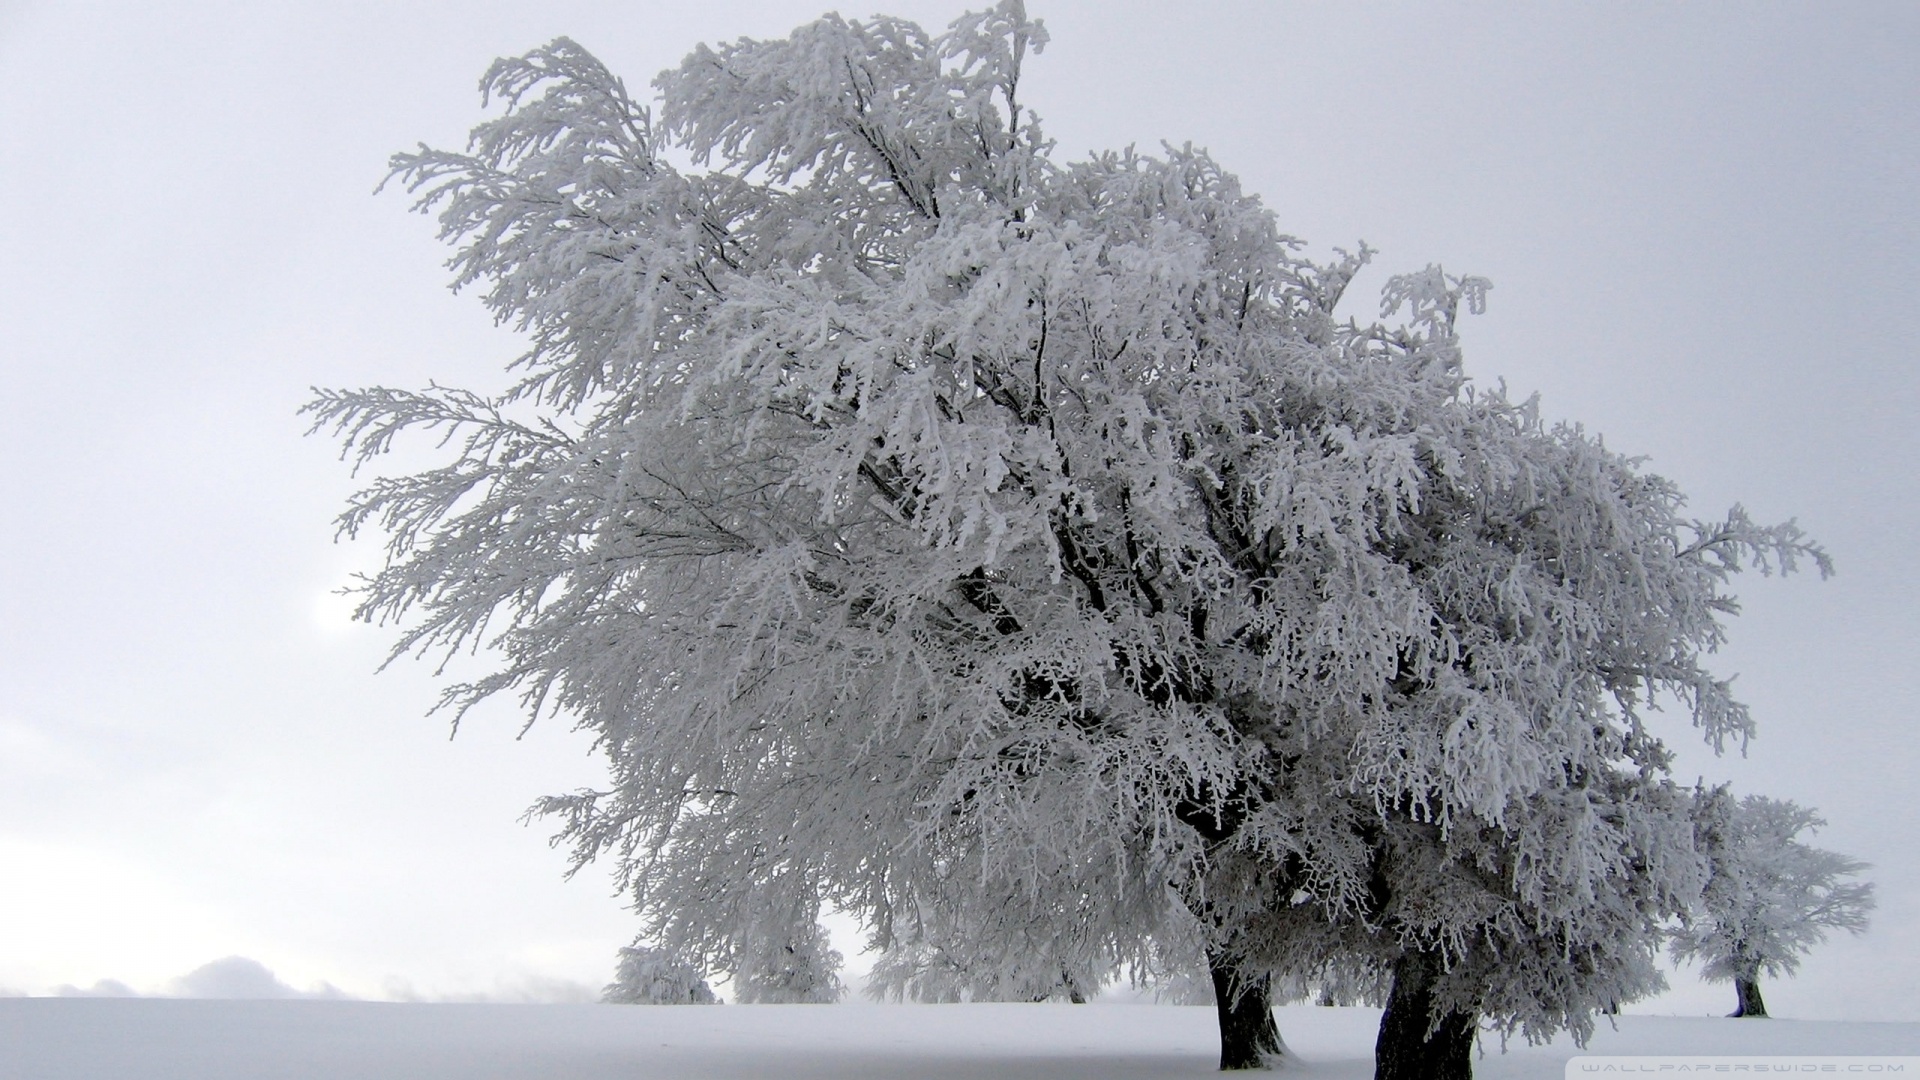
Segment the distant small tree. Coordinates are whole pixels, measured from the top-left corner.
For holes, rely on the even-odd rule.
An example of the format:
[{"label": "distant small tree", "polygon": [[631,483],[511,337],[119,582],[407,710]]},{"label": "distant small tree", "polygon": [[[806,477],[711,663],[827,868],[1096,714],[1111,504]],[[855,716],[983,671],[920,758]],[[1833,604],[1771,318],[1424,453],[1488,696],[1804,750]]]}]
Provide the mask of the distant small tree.
[{"label": "distant small tree", "polygon": [[970,884],[960,896],[938,896],[915,911],[896,914],[889,944],[881,950],[864,991],[873,1000],[935,1002],[1037,1001],[1058,1000],[1082,1003],[1120,973],[1110,958],[1116,949],[1089,934],[1099,902],[1069,886],[976,891]]},{"label": "distant small tree", "polygon": [[1078,1004],[1087,1002],[1088,986],[1069,967],[1038,964],[1010,967],[993,955],[977,956],[948,945],[919,942],[891,948],[879,956],[865,989],[866,996],[877,1001],[889,1000],[943,1003],[1006,1001],[1037,1002],[1059,999]]},{"label": "distant small tree", "polygon": [[1857,935],[1865,931],[1875,902],[1871,882],[1845,880],[1868,868],[1860,860],[1799,842],[1799,835],[1826,825],[1815,811],[1790,801],[1750,795],[1736,801],[1724,785],[1699,794],[1695,813],[1698,842],[1708,858],[1711,870],[1699,910],[1675,936],[1671,946],[1675,959],[1704,961],[1703,977],[1715,981],[1733,980],[1738,998],[1734,1017],[1767,1017],[1758,978],[1793,974],[1803,954],[1825,939],[1828,929],[1843,929]]},{"label": "distant small tree", "polygon": [[717,998],[701,972],[691,964],[675,958],[666,951],[637,944],[620,948],[616,979],[603,989],[602,1002],[617,1004],[676,1005],[708,1005],[717,1003]]},{"label": "distant small tree", "polygon": [[837,973],[843,959],[839,952],[831,948],[824,930],[810,920],[767,925],[763,933],[748,935],[739,970],[735,974],[733,986],[737,1002],[752,1004],[827,1004],[837,1002],[844,994],[844,987]]}]

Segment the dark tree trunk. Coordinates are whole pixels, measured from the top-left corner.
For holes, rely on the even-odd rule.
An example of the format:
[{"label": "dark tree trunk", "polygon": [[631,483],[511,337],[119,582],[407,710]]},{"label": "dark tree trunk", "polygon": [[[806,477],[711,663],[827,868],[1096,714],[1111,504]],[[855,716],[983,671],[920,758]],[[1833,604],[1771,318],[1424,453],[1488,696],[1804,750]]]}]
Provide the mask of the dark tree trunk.
[{"label": "dark tree trunk", "polygon": [[1250,980],[1231,962],[1210,954],[1209,964],[1220,1029],[1222,1070],[1260,1069],[1285,1052],[1272,1011],[1270,976],[1264,973]]},{"label": "dark tree trunk", "polygon": [[1738,1007],[1731,1017],[1767,1018],[1766,1008],[1760,991],[1757,974],[1752,977],[1735,977],[1735,986],[1738,998]]},{"label": "dark tree trunk", "polygon": [[1066,989],[1069,1001],[1073,1004],[1086,1004],[1087,998],[1072,973],[1062,965],[1062,982]]},{"label": "dark tree trunk", "polygon": [[1437,954],[1409,952],[1396,961],[1388,1004],[1381,1020],[1376,1046],[1375,1080],[1471,1080],[1473,1043],[1477,1027],[1476,1016],[1449,1012],[1429,1037],[1434,988],[1443,969]]}]

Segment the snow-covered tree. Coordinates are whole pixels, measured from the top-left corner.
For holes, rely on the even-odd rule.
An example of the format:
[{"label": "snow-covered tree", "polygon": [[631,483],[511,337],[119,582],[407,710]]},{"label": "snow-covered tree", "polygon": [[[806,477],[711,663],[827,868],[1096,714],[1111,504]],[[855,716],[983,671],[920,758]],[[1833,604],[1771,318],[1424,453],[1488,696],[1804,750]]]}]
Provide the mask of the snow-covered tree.
[{"label": "snow-covered tree", "polygon": [[615,1004],[692,1005],[715,1004],[717,999],[702,973],[691,964],[676,959],[661,949],[637,944],[620,948],[615,980],[603,989],[602,1001]]},{"label": "snow-covered tree", "polygon": [[845,992],[837,972],[844,958],[830,946],[825,930],[812,921],[776,921],[754,928],[759,932],[746,935],[733,982],[736,1000],[746,1004],[825,1004],[839,1001]]},{"label": "snow-covered tree", "polygon": [[1596,1011],[1657,989],[1655,926],[1685,910],[1704,876],[1685,823],[1685,800],[1667,777],[1668,752],[1642,723],[1641,710],[1658,695],[1681,697],[1709,739],[1746,738],[1752,723],[1701,661],[1721,641],[1726,579],[1750,560],[1766,571],[1824,558],[1790,527],[1757,527],[1737,508],[1720,522],[1687,521],[1678,491],[1574,427],[1545,425],[1534,408],[1468,390],[1422,417],[1431,456],[1448,464],[1423,478],[1418,510],[1392,543],[1445,643],[1427,669],[1397,673],[1382,695],[1381,721],[1365,733],[1353,765],[1380,819],[1357,818],[1377,853],[1364,922],[1387,930],[1383,962],[1394,973],[1379,1054],[1382,1076],[1466,1076],[1476,1020],[1540,1039],[1565,1026],[1583,1038]]},{"label": "snow-covered tree", "polygon": [[[1083,930],[1096,922],[1100,898],[1077,892],[1078,882],[1055,889],[984,892],[969,888],[933,898],[916,911],[897,913],[889,945],[879,954],[865,989],[874,1000],[936,1002],[1065,1000],[1081,1004],[1115,976],[1111,958],[1118,950],[1109,943],[1087,940]],[[1079,912],[1060,910],[1065,904],[1081,908]]]},{"label": "snow-covered tree", "polygon": [[1718,641],[1732,571],[1820,556],[1793,528],[1682,519],[1679,493],[1589,437],[1465,382],[1453,320],[1487,285],[1433,270],[1390,280],[1381,325],[1334,314],[1369,251],[1312,262],[1205,152],[1111,153],[1060,165],[1017,91],[1045,32],[1012,0],[932,34],[904,20],[823,18],[783,40],[703,47],[659,79],[659,118],[567,39],[491,68],[483,92],[504,105],[463,150],[399,154],[394,173],[440,221],[455,275],[530,342],[502,391],[324,391],[308,408],[367,465],[410,429],[445,438],[446,465],[369,485],[341,518],[344,532],[384,529],[389,559],[363,587],[361,617],[403,625],[394,655],[488,645],[495,667],[446,695],[456,711],[500,692],[594,732],[612,785],[544,800],[581,864],[610,854],[654,942],[749,982],[810,947],[823,904],[860,914],[881,950],[947,949],[971,988],[1166,970],[1169,942],[1205,959],[1220,1011],[1224,1067],[1253,1066],[1282,1047],[1270,1007],[1276,986],[1333,969],[1393,981],[1393,1045],[1453,1047],[1483,1019],[1539,1035],[1637,987],[1648,938],[1620,930],[1674,906],[1692,864],[1656,858],[1665,757],[1635,711],[1655,693],[1680,694],[1710,739],[1745,738],[1748,718],[1698,662]]},{"label": "snow-covered tree", "polygon": [[1358,953],[1377,952],[1389,978],[1375,1067],[1380,1080],[1469,1078],[1473,1040],[1482,1024],[1538,1042],[1564,1028],[1584,1043],[1596,1014],[1664,988],[1653,962],[1661,940],[1658,930],[1695,897],[1702,878],[1671,783],[1619,775],[1518,800],[1512,814],[1539,814],[1541,819],[1504,828],[1462,821],[1446,832],[1414,821],[1390,826],[1381,877],[1380,941],[1361,945]]},{"label": "snow-covered tree", "polygon": [[1849,881],[1868,867],[1857,859],[1802,843],[1800,836],[1827,824],[1816,812],[1790,801],[1752,795],[1736,800],[1725,785],[1700,792],[1695,809],[1700,844],[1712,871],[1697,911],[1673,937],[1672,952],[1677,961],[1700,960],[1707,980],[1735,982],[1737,997],[1736,1017],[1766,1017],[1759,977],[1792,975],[1802,956],[1834,929],[1863,934],[1875,904],[1871,882]]}]

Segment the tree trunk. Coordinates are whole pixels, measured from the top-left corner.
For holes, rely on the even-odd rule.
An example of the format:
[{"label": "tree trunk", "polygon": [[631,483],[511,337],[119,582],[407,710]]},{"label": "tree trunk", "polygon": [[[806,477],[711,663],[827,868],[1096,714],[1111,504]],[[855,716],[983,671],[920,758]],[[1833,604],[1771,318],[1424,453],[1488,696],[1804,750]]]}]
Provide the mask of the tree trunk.
[{"label": "tree trunk", "polygon": [[1087,999],[1073,975],[1066,967],[1062,964],[1062,982],[1066,990],[1070,1003],[1078,1005],[1086,1003]]},{"label": "tree trunk", "polygon": [[1409,951],[1395,963],[1389,1001],[1381,1019],[1376,1046],[1375,1080],[1471,1080],[1473,1047],[1478,1018],[1468,1014],[1448,1013],[1429,1036],[1434,988],[1443,969],[1438,954]]},{"label": "tree trunk", "polygon": [[1209,966],[1215,996],[1221,1039],[1221,1070],[1263,1069],[1286,1052],[1272,1010],[1270,976],[1265,973],[1249,980],[1234,963],[1209,953]]},{"label": "tree trunk", "polygon": [[1735,986],[1738,998],[1738,1007],[1731,1017],[1767,1018],[1766,1008],[1760,991],[1757,973],[1751,977],[1735,977]]}]

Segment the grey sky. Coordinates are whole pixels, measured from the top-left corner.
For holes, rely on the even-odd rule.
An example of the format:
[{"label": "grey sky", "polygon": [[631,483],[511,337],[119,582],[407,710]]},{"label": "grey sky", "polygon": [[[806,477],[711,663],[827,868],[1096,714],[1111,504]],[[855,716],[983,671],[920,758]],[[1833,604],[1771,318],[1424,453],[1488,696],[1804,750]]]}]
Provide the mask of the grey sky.
[{"label": "grey sky", "polygon": [[[105,3],[0,3],[0,844],[0,987],[33,993],[110,978],[149,989],[222,956],[252,956],[297,988],[325,981],[355,994],[476,993],[550,980],[601,983],[632,928],[600,873],[561,883],[562,858],[515,819],[534,797],[597,779],[579,739],[490,710],[449,744],[426,664],[375,675],[384,635],[346,625],[326,592],[373,552],[330,544],[330,521],[352,481],[292,414],[312,385],[491,383],[516,347],[471,297],[449,297],[430,223],[373,190],[389,153],[421,141],[454,145],[480,115],[475,83],[490,59],[569,34],[639,88],[701,39],[779,35],[819,13],[818,1],[713,4]],[[1746,608],[1722,657],[1762,726],[1748,758],[1715,758],[1676,728],[1682,772],[1820,806],[1833,824],[1815,841],[1873,861],[1883,906],[1867,939],[1828,944],[1767,997],[1779,1014],[1920,1018],[1920,801],[1914,677],[1920,670],[1920,530],[1919,219],[1920,9],[1909,5],[1455,5],[1031,3],[1055,40],[1031,65],[1025,93],[1065,157],[1164,140],[1205,145],[1317,252],[1365,241],[1382,251],[1349,300],[1361,317],[1387,273],[1437,263],[1494,279],[1489,312],[1463,324],[1470,374],[1542,396],[1546,414],[1578,421],[1683,485],[1703,518],[1741,500],[1762,520],[1795,516],[1836,555],[1839,577],[1741,581]],[[1729,992],[1680,974],[1666,1008],[1724,1012]],[[916,1],[887,8],[937,27],[961,8]]]}]

